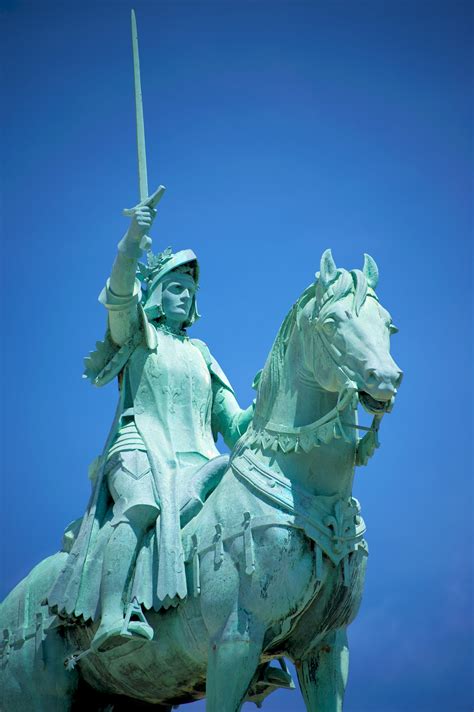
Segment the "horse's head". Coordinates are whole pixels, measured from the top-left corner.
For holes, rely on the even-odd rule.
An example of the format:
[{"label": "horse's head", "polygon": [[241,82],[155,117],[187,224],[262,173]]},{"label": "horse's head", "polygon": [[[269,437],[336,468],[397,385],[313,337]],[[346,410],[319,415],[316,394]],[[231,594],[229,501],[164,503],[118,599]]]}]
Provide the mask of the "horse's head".
[{"label": "horse's head", "polygon": [[300,323],[311,334],[307,334],[312,347],[306,350],[306,367],[311,369],[316,380],[326,391],[339,392],[348,387],[357,389],[362,404],[370,413],[380,413],[389,409],[402,379],[402,372],[390,355],[390,335],[397,331],[387,310],[381,306],[374,291],[378,280],[378,268],[373,258],[366,254],[363,269],[349,271],[337,268],[329,248],[322,254],[320,270],[315,286],[306,291],[300,301]]}]

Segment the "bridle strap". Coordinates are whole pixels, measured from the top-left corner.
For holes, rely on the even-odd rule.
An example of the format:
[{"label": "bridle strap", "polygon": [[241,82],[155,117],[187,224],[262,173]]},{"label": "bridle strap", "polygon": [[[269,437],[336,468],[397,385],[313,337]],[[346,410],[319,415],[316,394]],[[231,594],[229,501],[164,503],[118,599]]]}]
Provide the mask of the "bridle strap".
[{"label": "bridle strap", "polygon": [[277,434],[295,436],[295,437],[303,435],[306,433],[315,431],[320,427],[336,421],[341,425],[340,417],[339,415],[352,401],[356,392],[353,388],[347,388],[340,392],[336,406],[325,415],[321,417],[317,420],[303,426],[289,427],[269,420],[265,425],[263,429],[271,432]]},{"label": "bridle strap", "polygon": [[357,396],[357,385],[346,371],[343,365],[337,361],[331,350],[331,345],[326,336],[318,329],[317,334],[320,338],[324,349],[336,367],[343,375],[345,382],[343,389],[339,393],[336,406],[325,415],[309,424],[292,428],[269,420],[262,429],[268,432],[297,437],[307,432],[313,432],[323,425],[333,422],[337,422],[342,432],[344,427],[348,427],[360,430],[377,433],[379,428],[381,419],[384,415],[375,415],[371,426],[367,427],[341,421],[340,414],[352,401],[353,409],[357,409],[357,401],[354,406],[354,396]]}]

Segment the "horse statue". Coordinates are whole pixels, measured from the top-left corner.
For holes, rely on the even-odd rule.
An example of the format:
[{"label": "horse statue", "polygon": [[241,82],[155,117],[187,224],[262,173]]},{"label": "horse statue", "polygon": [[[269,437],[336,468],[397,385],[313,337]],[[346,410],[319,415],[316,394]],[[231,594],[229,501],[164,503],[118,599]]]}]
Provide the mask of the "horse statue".
[{"label": "horse statue", "polygon": [[[275,679],[288,678],[284,657],[294,662],[307,711],[338,712],[342,709],[349,657],[346,629],[356,615],[361,601],[368,550],[359,504],[351,493],[356,465],[365,465],[378,445],[378,428],[383,415],[390,410],[403,375],[390,355],[389,336],[397,330],[376,296],[378,269],[373,259],[366,254],[363,270],[338,269],[329,249],[322,254],[320,272],[291,308],[280,329],[264,368],[256,378],[257,399],[253,422],[232,451],[228,469],[199,512],[182,530],[188,597],[173,609],[146,612],[154,633],[154,640],[131,638],[100,653],[89,648],[98,622],[64,619],[48,610],[46,597],[71,547],[74,531],[67,530],[62,551],[40,563],[6,598],[0,612],[3,640],[1,652],[3,712],[61,712],[69,710],[165,710],[206,697],[207,712],[237,712],[247,699],[260,705]],[[370,429],[358,425],[357,411],[359,402],[374,418]],[[269,664],[280,660],[282,670]],[[358,429],[368,431],[360,439]]]}]

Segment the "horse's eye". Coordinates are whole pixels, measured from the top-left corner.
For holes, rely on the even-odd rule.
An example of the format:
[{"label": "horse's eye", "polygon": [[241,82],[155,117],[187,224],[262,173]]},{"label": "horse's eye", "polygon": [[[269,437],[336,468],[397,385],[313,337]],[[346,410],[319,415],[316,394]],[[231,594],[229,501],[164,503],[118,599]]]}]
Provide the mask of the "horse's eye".
[{"label": "horse's eye", "polygon": [[399,332],[399,329],[393,323],[389,323],[388,327],[390,332],[390,334],[395,334]]},{"label": "horse's eye", "polygon": [[335,333],[337,325],[336,321],[331,318],[329,318],[324,321],[323,326],[324,332],[325,332],[327,336],[331,336]]}]

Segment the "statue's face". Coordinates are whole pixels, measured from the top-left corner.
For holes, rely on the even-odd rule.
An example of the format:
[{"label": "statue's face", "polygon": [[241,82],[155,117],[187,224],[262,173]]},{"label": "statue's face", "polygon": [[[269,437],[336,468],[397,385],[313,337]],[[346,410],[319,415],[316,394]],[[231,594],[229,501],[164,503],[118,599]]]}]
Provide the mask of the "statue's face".
[{"label": "statue's face", "polygon": [[193,277],[189,274],[176,272],[172,272],[164,278],[162,289],[162,309],[164,314],[165,322],[175,327],[181,327],[188,319],[196,289],[196,285]]}]

